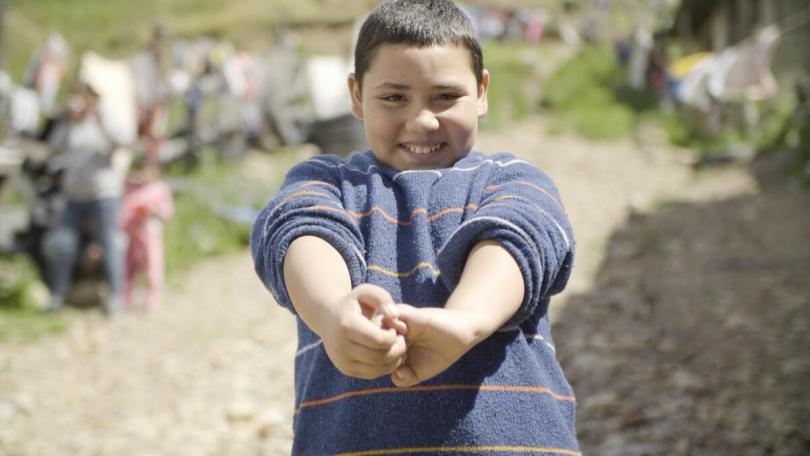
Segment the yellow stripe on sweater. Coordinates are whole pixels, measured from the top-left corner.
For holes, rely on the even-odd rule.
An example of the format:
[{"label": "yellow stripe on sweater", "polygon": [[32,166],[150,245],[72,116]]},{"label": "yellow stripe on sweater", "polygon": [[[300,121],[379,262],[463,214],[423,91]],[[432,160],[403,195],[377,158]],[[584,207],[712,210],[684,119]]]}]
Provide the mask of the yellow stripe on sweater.
[{"label": "yellow stripe on sweater", "polygon": [[581,456],[581,452],[565,449],[541,447],[513,446],[457,446],[455,447],[423,447],[371,450],[338,454],[337,456],[363,456],[386,455],[411,454],[418,453],[471,453],[494,452],[530,453],[561,454],[575,456]]},{"label": "yellow stripe on sweater", "polygon": [[375,264],[370,265],[366,268],[370,271],[376,271],[392,277],[402,278],[405,277],[409,277],[413,275],[420,269],[424,268],[428,269],[437,277],[441,274],[440,270],[434,268],[430,263],[426,262],[419,262],[412,270],[403,272],[392,271]]},{"label": "yellow stripe on sweater", "polygon": [[[412,211],[410,218],[407,220],[400,220],[389,214],[381,206],[374,206],[367,211],[363,212],[341,209],[339,210],[354,218],[359,219],[369,217],[375,212],[381,215],[385,220],[398,225],[407,226],[411,226],[414,222],[415,217],[420,214],[425,215],[426,222],[431,222],[448,214],[453,213],[459,213],[463,214],[466,210],[475,210],[479,207],[474,204],[469,204],[463,207],[454,207],[445,209],[428,216],[426,208],[418,208]],[[282,200],[278,206],[296,197],[309,195],[322,196],[326,198],[334,200],[334,196],[311,190],[303,190],[291,194]],[[312,181],[301,185],[301,187],[325,184],[319,181]],[[321,205],[310,206],[311,209],[325,209],[334,211],[336,208],[325,208]]]},{"label": "yellow stripe on sweater", "polygon": [[311,190],[303,190],[291,194],[284,198],[279,205],[283,204],[290,200],[299,196],[310,195],[322,196],[328,198],[331,196],[324,193]]}]

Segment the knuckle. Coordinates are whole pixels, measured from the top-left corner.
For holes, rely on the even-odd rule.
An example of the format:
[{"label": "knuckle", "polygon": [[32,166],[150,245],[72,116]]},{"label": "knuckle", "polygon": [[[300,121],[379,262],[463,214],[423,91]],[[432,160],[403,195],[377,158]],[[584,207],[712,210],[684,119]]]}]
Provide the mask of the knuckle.
[{"label": "knuckle", "polygon": [[346,316],[345,317],[341,317],[339,321],[338,322],[338,327],[341,333],[345,333],[348,332],[353,329],[353,325],[352,320],[350,317]]},{"label": "knuckle", "polygon": [[376,365],[385,367],[385,366],[389,365],[392,361],[391,357],[386,353],[376,353],[374,357],[374,361]]},{"label": "knuckle", "polygon": [[376,346],[377,348],[382,349],[388,349],[391,347],[391,343],[385,335],[386,334],[380,334],[382,335],[377,335],[373,338],[373,342]]}]

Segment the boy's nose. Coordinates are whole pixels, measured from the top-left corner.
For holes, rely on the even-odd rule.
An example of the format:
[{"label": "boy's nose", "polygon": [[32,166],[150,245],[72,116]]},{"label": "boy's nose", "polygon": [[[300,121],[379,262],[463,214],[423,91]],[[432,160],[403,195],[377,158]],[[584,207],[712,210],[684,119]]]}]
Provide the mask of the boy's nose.
[{"label": "boy's nose", "polygon": [[433,131],[439,128],[439,122],[435,114],[430,109],[422,109],[408,121],[407,126],[408,130],[416,132]]}]

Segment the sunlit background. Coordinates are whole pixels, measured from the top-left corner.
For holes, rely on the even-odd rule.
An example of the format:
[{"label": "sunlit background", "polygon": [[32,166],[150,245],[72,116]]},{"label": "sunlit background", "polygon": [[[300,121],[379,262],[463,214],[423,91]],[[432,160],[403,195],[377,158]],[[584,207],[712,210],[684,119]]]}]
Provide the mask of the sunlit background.
[{"label": "sunlit background", "polygon": [[[155,455],[290,454],[296,322],[276,304],[254,275],[247,243],[253,217],[278,189],[289,167],[321,152],[343,155],[366,147],[361,123],[350,115],[345,78],[352,68],[352,40],[361,20],[377,1],[313,0],[0,0],[0,455]],[[805,0],[482,0],[463,3],[484,45],[485,64],[493,78],[477,148],[486,152],[509,151],[536,163],[557,181],[577,236],[577,263],[568,289],[551,303],[558,357],[578,397],[578,433],[584,455],[810,455],[810,356],[810,33],[810,4]],[[132,182],[140,178],[135,169],[145,158],[157,162],[175,207],[163,224],[166,284],[156,305],[144,308],[146,280],[136,279],[135,304],[112,316],[101,312],[109,295],[98,245],[85,245],[74,268],[65,307],[50,313],[44,243],[58,222],[65,198],[55,164],[61,151],[48,140],[80,82],[100,95],[100,115],[113,126],[123,145],[112,154],[112,167]]]}]

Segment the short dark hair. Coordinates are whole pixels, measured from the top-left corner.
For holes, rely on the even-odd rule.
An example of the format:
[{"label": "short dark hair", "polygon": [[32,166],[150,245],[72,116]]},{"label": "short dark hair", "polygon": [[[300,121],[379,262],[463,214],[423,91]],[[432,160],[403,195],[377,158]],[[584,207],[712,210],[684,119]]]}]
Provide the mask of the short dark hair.
[{"label": "short dark hair", "polygon": [[483,54],[476,33],[470,20],[451,0],[383,0],[370,14],[364,22],[360,30],[355,48],[355,79],[362,88],[363,75],[368,70],[379,47],[384,44],[402,44],[423,47],[438,45],[455,45],[462,46],[470,52],[472,70],[479,86],[483,81]]}]

